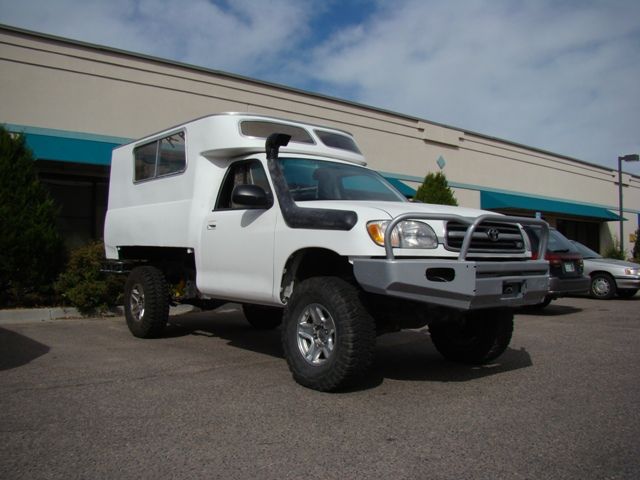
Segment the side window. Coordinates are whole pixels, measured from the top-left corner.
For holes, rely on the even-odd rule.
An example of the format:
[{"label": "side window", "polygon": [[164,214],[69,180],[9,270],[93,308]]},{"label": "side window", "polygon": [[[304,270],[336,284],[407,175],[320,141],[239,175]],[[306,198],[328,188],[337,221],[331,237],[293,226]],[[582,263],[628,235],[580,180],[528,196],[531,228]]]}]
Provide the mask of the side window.
[{"label": "side window", "polygon": [[232,201],[232,193],[235,186],[240,185],[257,185],[261,187],[268,193],[271,191],[265,170],[260,162],[256,160],[249,160],[234,163],[228,169],[219,194],[215,207],[216,210],[237,208]]},{"label": "side window", "polygon": [[185,170],[186,166],[185,135],[184,131],[174,134],[144,145],[134,148],[134,180],[135,182],[156,178],[181,172]]},{"label": "side window", "polygon": [[157,142],[156,142],[138,147],[134,150],[135,164],[135,181],[139,181],[155,177],[155,171],[157,151]]},{"label": "side window", "polygon": [[159,146],[158,159],[157,176],[167,175],[184,171],[186,164],[186,158],[184,132],[180,132],[180,133],[161,139]]}]

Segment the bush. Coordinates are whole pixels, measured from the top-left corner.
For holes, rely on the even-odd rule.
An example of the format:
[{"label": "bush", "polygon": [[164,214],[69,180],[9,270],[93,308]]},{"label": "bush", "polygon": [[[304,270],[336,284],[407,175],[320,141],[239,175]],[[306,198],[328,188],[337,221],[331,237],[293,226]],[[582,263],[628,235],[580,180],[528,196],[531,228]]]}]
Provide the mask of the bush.
[{"label": "bush", "polygon": [[0,252],[0,307],[29,306],[51,303],[54,297],[51,286],[64,265],[66,255],[64,245],[56,225],[57,209],[46,188],[39,182],[35,168],[33,155],[26,145],[23,135],[12,135],[0,126]]},{"label": "bush", "polygon": [[446,177],[441,171],[436,173],[429,173],[425,178],[423,183],[418,189],[414,198],[419,201],[425,203],[457,206],[458,204],[453,192],[448,185]]},{"label": "bush", "polygon": [[634,246],[632,252],[634,261],[636,262],[640,262],[640,229],[637,229],[635,233],[635,241]]},{"label": "bush", "polygon": [[61,294],[62,298],[75,307],[84,315],[104,314],[117,305],[122,293],[125,280],[125,276],[106,274],[100,271],[105,258],[104,253],[104,246],[102,242],[95,242],[79,248],[72,252],[66,271],[60,277],[56,285],[56,290]]},{"label": "bush", "polygon": [[625,252],[620,248],[619,244],[616,239],[613,245],[611,246],[604,252],[603,257],[606,258],[624,260],[626,259]]}]

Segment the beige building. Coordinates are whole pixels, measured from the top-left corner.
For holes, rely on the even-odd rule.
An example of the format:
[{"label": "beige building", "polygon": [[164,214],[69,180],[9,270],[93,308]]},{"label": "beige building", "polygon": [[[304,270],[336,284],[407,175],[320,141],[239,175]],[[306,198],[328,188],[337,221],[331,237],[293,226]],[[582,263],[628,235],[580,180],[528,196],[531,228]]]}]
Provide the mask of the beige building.
[{"label": "beige building", "polygon": [[[525,215],[540,215],[566,235],[602,252],[618,237],[618,184],[615,170],[500,139],[388,111],[211,70],[0,26],[0,123],[13,132],[23,132],[36,157],[39,173],[61,205],[60,223],[71,246],[102,235],[111,149],[116,145],[191,119],[216,112],[232,111],[253,112],[337,127],[353,133],[372,167],[410,191],[418,187],[427,172],[443,169],[461,205]],[[638,228],[640,212],[640,177],[624,173],[624,244],[628,252],[632,249],[631,236]]]}]

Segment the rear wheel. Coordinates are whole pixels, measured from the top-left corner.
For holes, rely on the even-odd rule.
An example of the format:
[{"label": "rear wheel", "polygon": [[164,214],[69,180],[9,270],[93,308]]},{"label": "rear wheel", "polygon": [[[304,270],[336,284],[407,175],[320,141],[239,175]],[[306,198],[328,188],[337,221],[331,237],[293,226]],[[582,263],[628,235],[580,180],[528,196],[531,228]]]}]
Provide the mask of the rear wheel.
[{"label": "rear wheel", "polygon": [[482,364],[495,359],[505,351],[511,340],[513,329],[513,311],[504,309],[489,309],[462,313],[450,321],[434,324],[429,327],[432,340],[437,350],[447,359],[453,361],[472,364]]},{"label": "rear wheel", "polygon": [[322,391],[331,391],[345,386],[364,372],[372,362],[376,336],[375,323],[361,303],[359,289],[341,278],[333,277],[317,277],[305,280],[296,288],[285,310],[282,333],[283,349],[290,369],[295,380],[303,386]]},{"label": "rear wheel", "polygon": [[609,274],[603,273],[592,275],[591,282],[590,295],[592,298],[599,299],[608,300],[614,297],[616,293],[616,285],[614,279]]},{"label": "rear wheel", "polygon": [[133,269],[129,275],[125,284],[125,294],[124,307],[127,326],[133,335],[140,338],[150,338],[159,336],[163,331],[168,321],[169,305],[169,292],[167,282],[161,270],[151,266],[144,266]]}]

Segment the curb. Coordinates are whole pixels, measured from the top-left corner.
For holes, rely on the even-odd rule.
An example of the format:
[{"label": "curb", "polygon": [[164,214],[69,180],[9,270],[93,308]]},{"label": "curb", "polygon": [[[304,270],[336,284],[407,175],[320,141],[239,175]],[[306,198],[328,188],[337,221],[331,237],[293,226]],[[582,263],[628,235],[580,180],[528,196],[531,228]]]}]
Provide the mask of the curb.
[{"label": "curb", "polygon": [[26,323],[41,322],[55,320],[77,318],[82,318],[82,316],[75,308],[69,307],[58,307],[56,308],[45,308],[23,309],[0,310],[0,323]]},{"label": "curb", "polygon": [[[12,324],[35,323],[59,320],[91,318],[101,318],[105,317],[110,318],[124,316],[124,307],[118,306],[109,313],[100,317],[86,317],[79,313],[77,309],[72,307],[37,308],[29,309],[18,309],[0,310],[0,324]],[[198,311],[200,310],[190,305],[180,305],[170,308],[169,316],[175,316]]]}]

